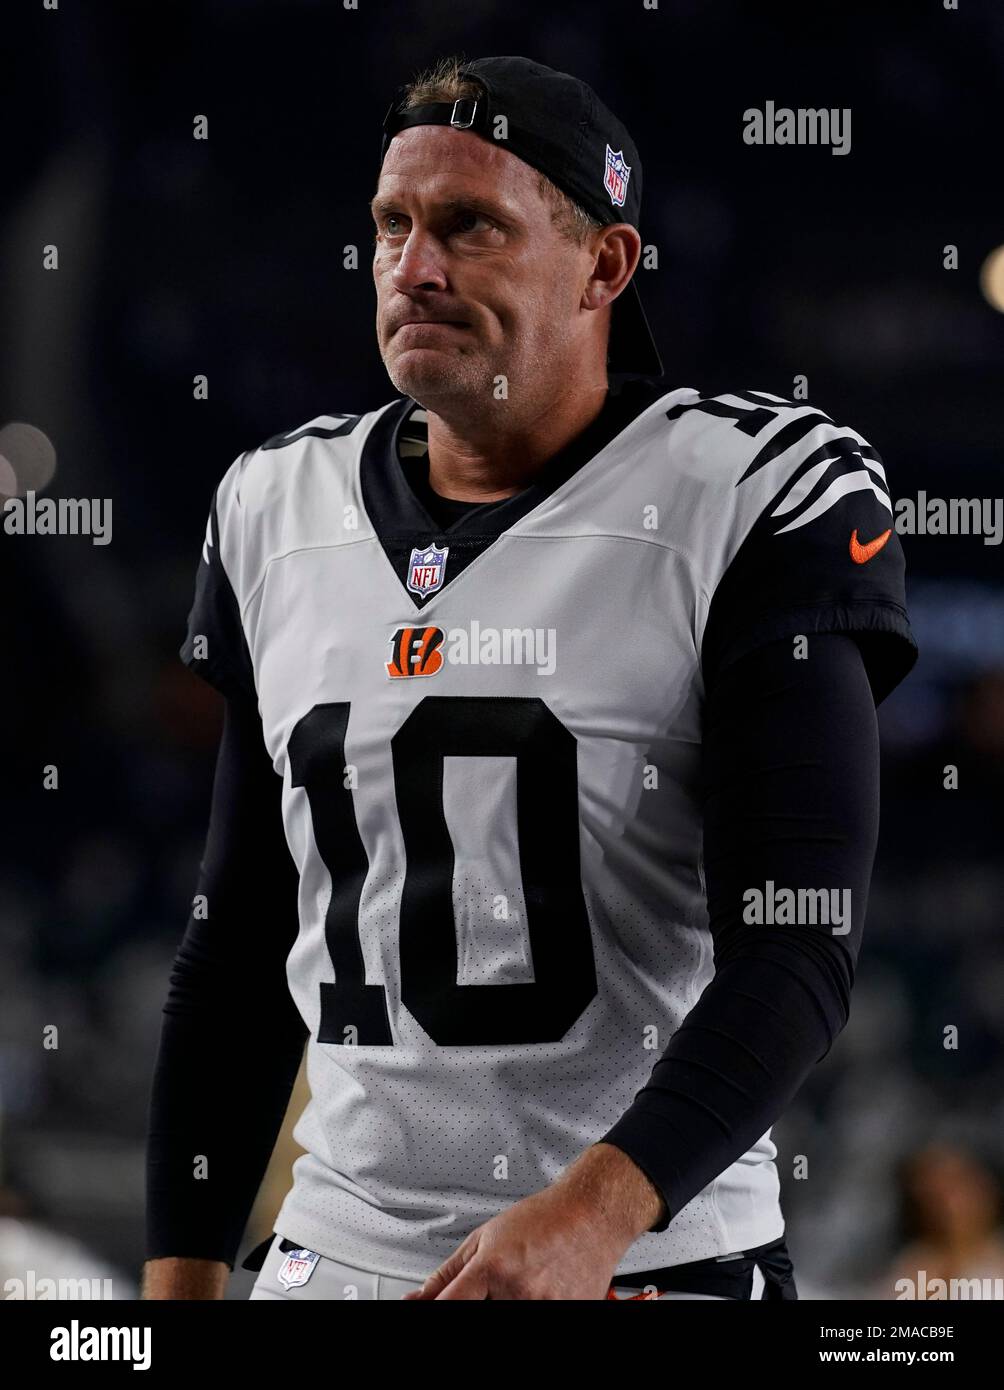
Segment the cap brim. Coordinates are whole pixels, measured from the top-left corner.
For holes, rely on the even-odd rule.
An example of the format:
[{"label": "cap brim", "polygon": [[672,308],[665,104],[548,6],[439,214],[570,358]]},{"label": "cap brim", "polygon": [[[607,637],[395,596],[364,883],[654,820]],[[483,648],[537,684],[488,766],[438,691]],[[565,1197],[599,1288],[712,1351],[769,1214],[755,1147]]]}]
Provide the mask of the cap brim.
[{"label": "cap brim", "polygon": [[665,371],[645,314],[635,275],[612,306],[608,355],[608,370],[609,374],[661,377]]}]

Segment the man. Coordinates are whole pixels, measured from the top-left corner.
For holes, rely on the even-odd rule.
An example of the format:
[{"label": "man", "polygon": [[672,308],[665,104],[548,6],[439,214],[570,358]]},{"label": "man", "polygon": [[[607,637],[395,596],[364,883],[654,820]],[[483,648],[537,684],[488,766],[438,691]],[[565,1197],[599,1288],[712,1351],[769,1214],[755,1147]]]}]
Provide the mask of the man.
[{"label": "man", "polygon": [[629,133],[582,82],[520,57],[443,62],[390,106],[374,207],[378,342],[399,399],[363,416],[322,416],[235,459],[215,494],[183,658],[228,697],[207,846],[195,908],[172,977],[151,1108],[147,1297],[221,1297],[306,1042],[311,1099],[294,1134],[304,1149],[270,1241],[255,1253],[255,1298],[794,1298],[769,1129],[846,1021],[877,830],[877,704],[916,657],[903,602],[903,563],[880,457],[861,437],[808,405],[749,390],[706,399],[690,386],[667,390],[633,279],[640,254],[641,161]]}]

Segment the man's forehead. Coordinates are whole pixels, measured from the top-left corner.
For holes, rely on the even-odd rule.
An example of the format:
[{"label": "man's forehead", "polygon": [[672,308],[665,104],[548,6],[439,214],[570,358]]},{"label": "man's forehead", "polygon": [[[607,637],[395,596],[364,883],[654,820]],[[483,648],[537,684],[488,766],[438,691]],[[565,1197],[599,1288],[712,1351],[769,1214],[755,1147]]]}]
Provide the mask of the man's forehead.
[{"label": "man's forehead", "polygon": [[389,144],[377,187],[378,194],[390,188],[399,194],[411,190],[427,196],[452,196],[458,191],[494,195],[504,202],[511,199],[523,203],[528,192],[536,190],[538,176],[532,168],[503,147],[492,144],[477,135],[444,126],[427,125],[410,127],[398,133]]}]

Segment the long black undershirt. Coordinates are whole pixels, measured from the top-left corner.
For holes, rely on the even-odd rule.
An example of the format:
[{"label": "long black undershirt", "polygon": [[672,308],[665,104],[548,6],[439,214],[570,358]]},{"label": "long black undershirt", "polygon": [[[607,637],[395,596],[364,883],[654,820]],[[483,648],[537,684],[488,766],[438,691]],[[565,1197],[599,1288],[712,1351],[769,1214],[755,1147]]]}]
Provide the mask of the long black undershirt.
[{"label": "long black undershirt", "polygon": [[430,483],[427,457],[417,457],[406,462],[406,473],[411,489],[435,523],[445,529],[463,516],[479,507],[482,503],[446,497],[434,491]]},{"label": "long black undershirt", "polygon": [[[603,1139],[627,1152],[663,1194],[669,1216],[652,1228],[660,1231],[689,1200],[751,1146],[783,1112],[815,1064],[824,1057],[847,1020],[878,830],[879,748],[876,708],[862,656],[850,635],[830,634],[812,637],[806,660],[795,660],[791,640],[767,644],[726,668],[708,693],[703,734],[704,812],[704,869],[716,974],[656,1062],[650,1081]],[[747,890],[766,892],[768,882],[777,888],[850,890],[850,921],[833,925],[760,925],[744,921]]]},{"label": "long black undershirt", "polygon": [[298,875],[284,837],[280,799],[282,787],[265,747],[257,707],[249,698],[227,699],[215,774],[208,831],[192,911],[173,966],[151,1095],[147,1156],[148,1259],[174,1255],[227,1261],[231,1267],[279,1131],[308,1034],[286,985],[285,960],[298,934]]}]

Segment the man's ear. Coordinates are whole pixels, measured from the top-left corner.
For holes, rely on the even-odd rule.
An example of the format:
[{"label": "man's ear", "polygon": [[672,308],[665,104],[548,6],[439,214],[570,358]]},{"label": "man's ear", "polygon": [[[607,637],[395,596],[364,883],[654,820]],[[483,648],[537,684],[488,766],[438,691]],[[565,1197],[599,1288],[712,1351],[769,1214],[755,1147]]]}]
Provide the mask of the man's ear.
[{"label": "man's ear", "polygon": [[584,295],[584,306],[592,308],[599,308],[612,303],[627,287],[640,259],[641,251],[641,238],[637,230],[629,224],[621,223],[602,228],[597,234],[593,249],[595,258],[594,269]]}]

